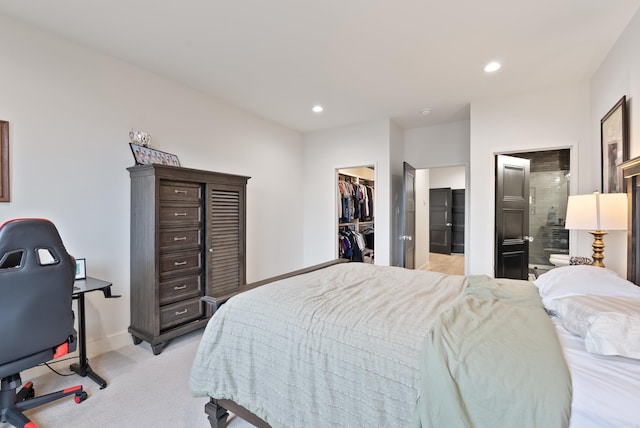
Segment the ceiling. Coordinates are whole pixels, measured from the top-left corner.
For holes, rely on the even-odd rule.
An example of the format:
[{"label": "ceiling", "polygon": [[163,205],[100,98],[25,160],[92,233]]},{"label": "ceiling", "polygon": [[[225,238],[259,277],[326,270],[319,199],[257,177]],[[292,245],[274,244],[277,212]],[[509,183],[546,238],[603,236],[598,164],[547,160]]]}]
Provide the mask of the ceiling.
[{"label": "ceiling", "polygon": [[[561,84],[589,79],[638,9],[640,0],[321,0],[191,0],[169,1],[147,0],[1,0],[0,12],[209,94],[292,129],[307,132],[354,123],[391,118],[404,129],[468,119],[471,101],[520,93]],[[492,60],[499,60],[504,66],[492,75],[482,71],[485,64]],[[315,115],[310,108],[317,103],[324,105],[325,112]],[[429,115],[420,114],[424,108],[432,109]]]}]

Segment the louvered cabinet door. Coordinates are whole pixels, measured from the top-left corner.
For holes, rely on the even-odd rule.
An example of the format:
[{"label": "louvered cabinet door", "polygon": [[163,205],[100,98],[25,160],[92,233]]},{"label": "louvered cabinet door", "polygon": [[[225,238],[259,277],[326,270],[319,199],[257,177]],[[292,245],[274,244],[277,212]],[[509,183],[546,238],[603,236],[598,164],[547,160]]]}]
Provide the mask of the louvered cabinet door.
[{"label": "louvered cabinet door", "polygon": [[234,292],[241,285],[245,284],[245,186],[222,185],[210,185],[209,193],[207,247],[207,296],[221,297]]}]

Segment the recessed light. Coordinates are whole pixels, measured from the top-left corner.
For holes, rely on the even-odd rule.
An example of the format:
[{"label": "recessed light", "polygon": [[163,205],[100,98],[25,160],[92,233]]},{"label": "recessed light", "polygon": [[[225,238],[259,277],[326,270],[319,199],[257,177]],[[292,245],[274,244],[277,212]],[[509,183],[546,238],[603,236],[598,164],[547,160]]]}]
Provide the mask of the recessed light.
[{"label": "recessed light", "polygon": [[497,62],[491,62],[485,66],[484,71],[487,72],[494,72],[500,69],[501,68],[501,64]]},{"label": "recessed light", "polygon": [[312,111],[315,113],[322,113],[324,109],[321,105],[316,105],[312,107]]},{"label": "recessed light", "polygon": [[431,114],[432,110],[428,108],[425,108],[421,110],[421,114],[424,116],[426,116],[430,114]]}]

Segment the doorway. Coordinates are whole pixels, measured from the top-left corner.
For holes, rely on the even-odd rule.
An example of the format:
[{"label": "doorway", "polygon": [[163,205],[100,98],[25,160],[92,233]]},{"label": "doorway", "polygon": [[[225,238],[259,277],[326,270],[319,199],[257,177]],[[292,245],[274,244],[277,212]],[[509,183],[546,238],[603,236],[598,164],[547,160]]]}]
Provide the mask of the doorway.
[{"label": "doorway", "polygon": [[360,166],[356,167],[336,169],[336,186],[338,211],[337,216],[337,256],[356,262],[375,263],[375,256],[374,252],[375,244],[375,168],[371,166]]},{"label": "doorway", "polygon": [[[526,219],[528,223],[527,255],[517,270],[529,273],[535,268],[542,269],[549,269],[553,267],[549,259],[552,254],[569,254],[569,231],[564,228],[564,221],[566,217],[566,209],[570,188],[570,157],[571,153],[570,149],[551,150],[528,152],[510,153],[509,156],[528,160],[530,165],[528,180],[528,194],[526,204]],[[496,269],[499,263],[499,242],[498,234],[503,232],[498,221],[500,215],[498,198],[496,196]],[[513,223],[507,220],[504,224],[513,226]]]},{"label": "doorway", "polygon": [[[466,214],[465,209],[467,195],[466,190],[466,165],[440,167],[417,169],[416,195],[416,268],[419,269],[451,274],[465,274],[465,259],[464,255]],[[439,226],[437,221],[433,221],[432,211],[439,205],[447,205],[450,212],[445,222],[441,217]],[[448,202],[431,198],[431,191],[436,189],[449,189],[446,194],[451,193],[451,197],[447,198]],[[437,241],[444,246],[442,252],[433,251],[432,242]],[[446,236],[432,231],[433,227],[449,231]],[[445,225],[451,222],[451,226]]]}]

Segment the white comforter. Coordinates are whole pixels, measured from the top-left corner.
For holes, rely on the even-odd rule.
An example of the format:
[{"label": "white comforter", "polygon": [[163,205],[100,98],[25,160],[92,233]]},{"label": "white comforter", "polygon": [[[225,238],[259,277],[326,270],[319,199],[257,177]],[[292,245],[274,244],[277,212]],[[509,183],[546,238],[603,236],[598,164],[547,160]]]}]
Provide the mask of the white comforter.
[{"label": "white comforter", "polygon": [[405,427],[409,425],[418,394],[420,352],[423,339],[437,315],[448,307],[462,292],[465,286],[465,277],[350,262],[263,286],[230,299],[214,316],[207,326],[194,362],[190,378],[190,387],[194,395],[230,399],[255,413],[274,427]]}]

